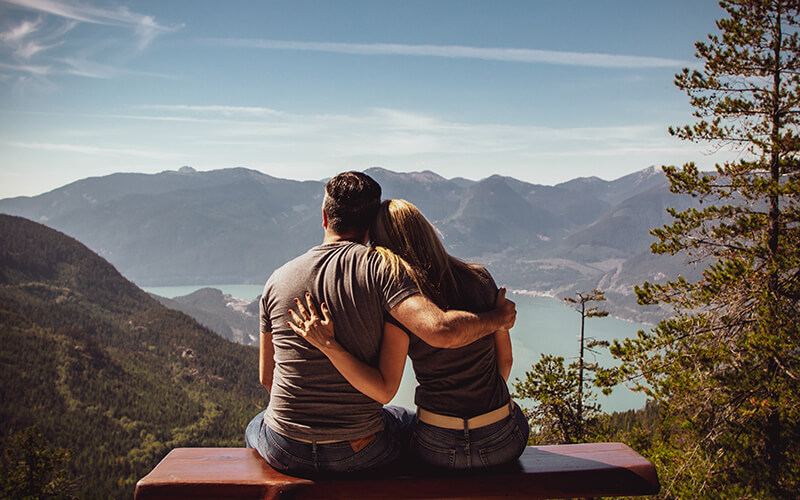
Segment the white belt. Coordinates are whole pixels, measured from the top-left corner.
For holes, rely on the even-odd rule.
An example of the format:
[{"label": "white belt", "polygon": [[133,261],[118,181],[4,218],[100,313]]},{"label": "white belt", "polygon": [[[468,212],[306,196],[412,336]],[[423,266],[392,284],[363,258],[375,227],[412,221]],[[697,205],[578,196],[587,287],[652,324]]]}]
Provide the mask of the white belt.
[{"label": "white belt", "polygon": [[419,407],[417,413],[419,421],[438,427],[455,430],[470,429],[475,429],[489,425],[497,422],[508,416],[510,413],[512,402],[501,407],[481,415],[476,416],[468,419],[437,414]]}]

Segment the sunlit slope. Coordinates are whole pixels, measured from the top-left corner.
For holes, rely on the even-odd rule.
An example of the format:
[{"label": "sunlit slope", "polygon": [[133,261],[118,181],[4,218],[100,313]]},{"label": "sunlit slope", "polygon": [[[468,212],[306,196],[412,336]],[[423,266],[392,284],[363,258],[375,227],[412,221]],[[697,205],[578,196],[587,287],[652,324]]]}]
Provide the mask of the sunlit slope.
[{"label": "sunlit slope", "polygon": [[0,434],[4,439],[8,434],[35,424],[53,446],[73,449],[72,474],[79,479],[81,498],[131,498],[135,482],[174,446],[242,446],[245,423],[264,403],[265,393],[257,381],[257,349],[234,344],[209,331],[184,314],[167,309],[122,277],[110,264],[70,237],[23,218],[0,215],[0,399]]}]

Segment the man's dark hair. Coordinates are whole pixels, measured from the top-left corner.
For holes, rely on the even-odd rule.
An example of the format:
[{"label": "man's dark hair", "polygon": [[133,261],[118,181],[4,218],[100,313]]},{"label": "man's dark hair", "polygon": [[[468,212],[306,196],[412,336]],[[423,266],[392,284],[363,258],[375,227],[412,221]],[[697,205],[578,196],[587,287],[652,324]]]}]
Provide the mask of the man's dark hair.
[{"label": "man's dark hair", "polygon": [[323,209],[328,219],[328,226],[334,232],[341,235],[347,235],[362,237],[374,221],[380,204],[381,188],[379,184],[367,174],[352,171],[338,174],[326,184],[326,195],[323,205]]}]

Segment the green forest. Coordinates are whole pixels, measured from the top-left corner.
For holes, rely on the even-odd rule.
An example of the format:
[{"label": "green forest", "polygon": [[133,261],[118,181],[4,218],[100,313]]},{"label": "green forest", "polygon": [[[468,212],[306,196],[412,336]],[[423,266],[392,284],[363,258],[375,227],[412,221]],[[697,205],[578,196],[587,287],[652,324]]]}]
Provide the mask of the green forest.
[{"label": "green forest", "polygon": [[[584,344],[582,331],[580,361],[566,367],[564,359],[546,355],[515,385],[517,396],[533,401],[528,410],[535,442],[567,442],[617,439],[627,442],[656,465],[662,485],[660,498],[800,498],[800,205],[800,0],[727,0],[719,3],[725,13],[707,39],[694,44],[700,65],[678,72],[673,83],[689,97],[695,123],[668,128],[675,138],[707,145],[711,151],[726,148],[738,151],[739,160],[716,165],[715,171],[701,172],[695,164],[663,167],[673,193],[689,195],[698,200],[698,207],[668,210],[673,223],[652,230],[654,255],[680,255],[686,262],[704,266],[702,275],[696,282],[679,275],[668,282],[646,282],[635,288],[639,305],[663,307],[664,319],[650,330],[606,346]],[[645,393],[650,399],[644,411],[607,416],[592,402],[595,391],[612,391],[619,383]],[[611,368],[583,363],[583,349],[608,347],[619,364]],[[598,289],[579,298],[602,302],[603,292]]]},{"label": "green forest", "polygon": [[257,379],[257,349],[227,342],[181,313],[167,309],[122,277],[111,265],[73,239],[25,219],[2,215],[0,219],[0,380],[3,405],[0,409],[0,437],[3,448],[0,492],[3,498],[131,498],[136,481],[147,473],[171,448],[185,446],[244,446],[243,431],[249,419],[265,406],[266,394]]}]

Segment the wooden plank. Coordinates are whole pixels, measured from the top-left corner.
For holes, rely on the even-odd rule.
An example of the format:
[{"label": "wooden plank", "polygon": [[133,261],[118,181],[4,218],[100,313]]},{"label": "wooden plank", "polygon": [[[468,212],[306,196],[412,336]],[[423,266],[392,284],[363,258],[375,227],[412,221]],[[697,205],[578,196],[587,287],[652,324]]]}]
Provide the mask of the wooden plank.
[{"label": "wooden plank", "polygon": [[592,496],[630,496],[656,494],[659,489],[657,474],[652,464],[623,443],[593,443],[571,445],[528,447],[521,458],[515,463],[502,469],[410,476],[342,478],[310,480],[283,475],[271,469],[254,450],[214,448],[178,448],[169,453],[155,469],[137,484],[135,500],[193,498],[210,499],[214,498],[265,499],[291,498],[296,500],[361,498],[366,499],[445,499],[568,498]]},{"label": "wooden plank", "polygon": [[193,498],[212,499],[220,498],[253,499],[262,500],[282,498],[283,493],[290,490],[293,485],[311,483],[312,481],[284,475],[271,468],[255,450],[243,448],[176,448],[169,452],[165,458],[146,476],[137,483],[135,494],[136,500]]}]

